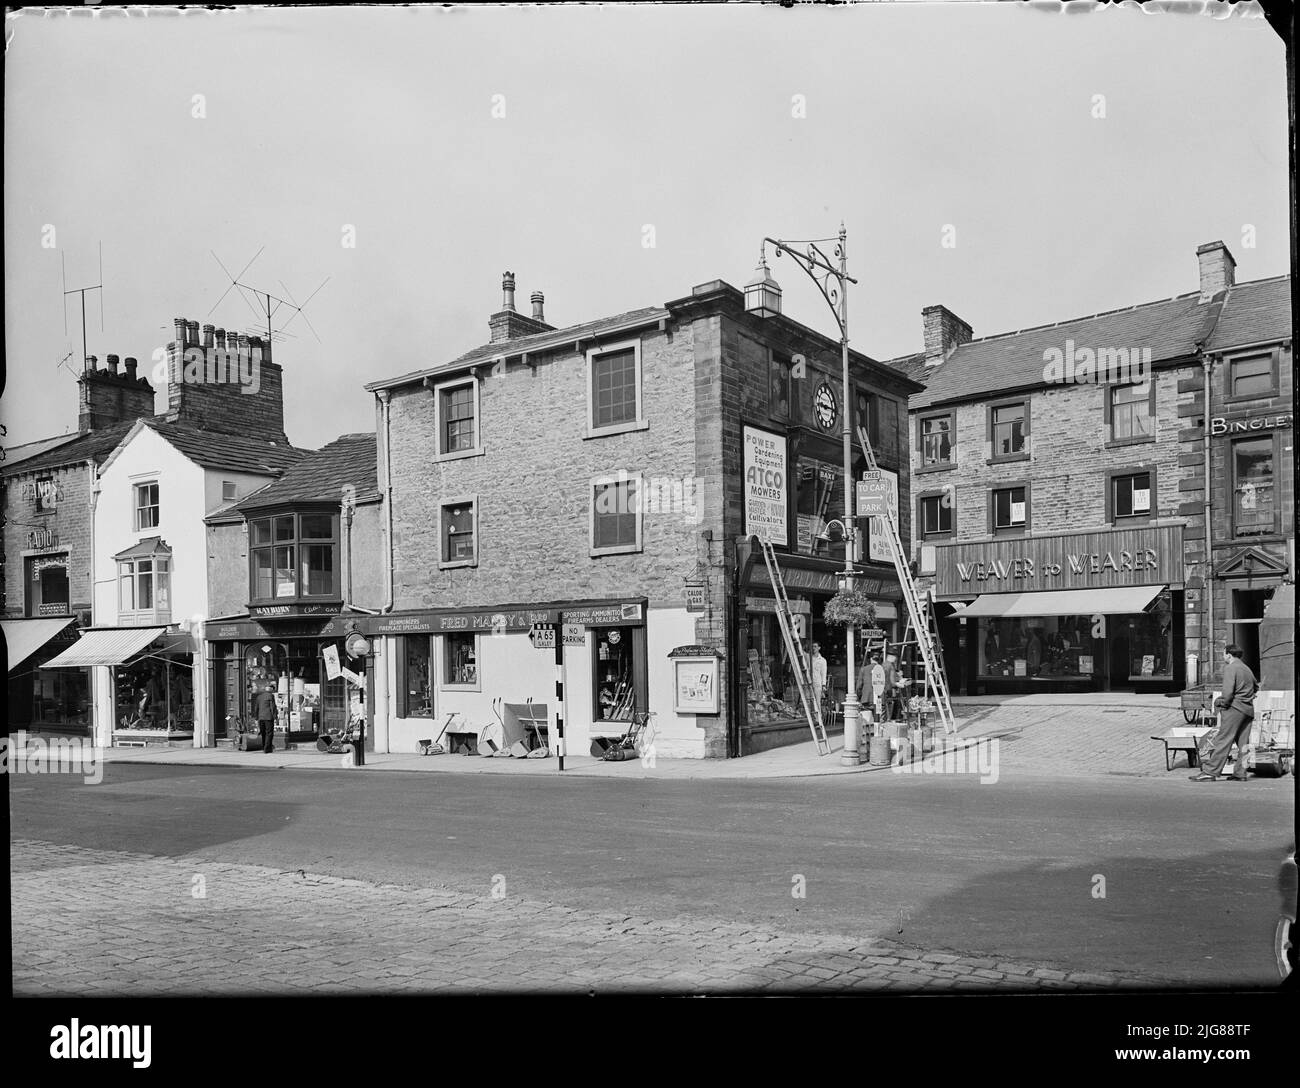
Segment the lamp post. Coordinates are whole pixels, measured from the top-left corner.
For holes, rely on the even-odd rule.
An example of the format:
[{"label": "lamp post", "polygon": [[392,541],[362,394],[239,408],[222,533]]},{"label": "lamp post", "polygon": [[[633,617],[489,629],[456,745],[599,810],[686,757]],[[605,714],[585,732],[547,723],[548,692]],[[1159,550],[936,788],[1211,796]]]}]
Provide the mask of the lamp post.
[{"label": "lamp post", "polygon": [[[781,290],[766,266],[766,245],[772,245],[778,257],[788,255],[813,280],[832,311],[840,331],[842,374],[842,401],[841,410],[844,482],[845,570],[842,574],[843,586],[851,590],[855,573],[856,532],[848,532],[853,513],[852,438],[850,403],[849,349],[847,303],[847,285],[858,281],[847,274],[846,228],[842,222],[837,238],[787,241],[764,238],[757,274],[744,288],[746,310],[766,319],[781,313]],[[855,625],[846,627],[846,659],[848,671],[844,709],[844,747],[841,759],[842,765],[855,765],[861,762],[859,754],[859,705],[855,684]],[[833,244],[830,257],[821,249],[822,244]]]}]

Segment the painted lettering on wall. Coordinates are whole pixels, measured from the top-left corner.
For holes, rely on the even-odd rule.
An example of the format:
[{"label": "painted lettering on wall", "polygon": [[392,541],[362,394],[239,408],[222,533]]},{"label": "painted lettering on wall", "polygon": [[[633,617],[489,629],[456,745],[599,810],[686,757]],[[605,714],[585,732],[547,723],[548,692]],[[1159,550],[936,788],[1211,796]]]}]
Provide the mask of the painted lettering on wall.
[{"label": "painted lettering on wall", "polygon": [[1288,428],[1292,426],[1293,418],[1292,414],[1230,419],[1223,417],[1211,417],[1210,424],[1211,436],[1229,434],[1246,433],[1263,430]]}]

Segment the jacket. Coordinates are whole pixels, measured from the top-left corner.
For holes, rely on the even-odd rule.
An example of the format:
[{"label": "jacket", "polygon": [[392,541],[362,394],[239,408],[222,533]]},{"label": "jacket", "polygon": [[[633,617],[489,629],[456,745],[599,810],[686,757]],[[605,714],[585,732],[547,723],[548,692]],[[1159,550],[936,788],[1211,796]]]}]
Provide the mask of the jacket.
[{"label": "jacket", "polygon": [[1256,679],[1248,666],[1239,659],[1233,658],[1224,668],[1221,693],[1218,702],[1222,709],[1232,709],[1240,712],[1249,718],[1254,716],[1253,700],[1257,689]]},{"label": "jacket", "polygon": [[277,716],[277,710],[274,692],[263,690],[257,694],[254,701],[255,715],[258,721],[274,720]]},{"label": "jacket", "polygon": [[811,657],[811,679],[813,683],[824,687],[827,679],[827,661],[820,653]]}]

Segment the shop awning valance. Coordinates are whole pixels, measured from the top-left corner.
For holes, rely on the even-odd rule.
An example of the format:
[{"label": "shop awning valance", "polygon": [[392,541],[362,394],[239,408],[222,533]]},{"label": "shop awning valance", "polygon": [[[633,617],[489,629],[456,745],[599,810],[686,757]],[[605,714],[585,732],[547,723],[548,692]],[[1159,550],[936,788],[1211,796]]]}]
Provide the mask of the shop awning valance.
[{"label": "shop awning valance", "polygon": [[10,673],[74,621],[72,616],[53,618],[41,618],[1,621],[0,627],[3,631],[8,655],[8,669]]},{"label": "shop awning valance", "polygon": [[79,641],[41,667],[46,668],[63,668],[99,665],[115,666],[123,664],[148,646],[156,639],[167,631],[167,627],[96,628],[83,632]]},{"label": "shop awning valance", "polygon": [[958,614],[964,617],[1024,617],[1114,615],[1138,613],[1147,607],[1166,587],[1162,585],[1031,592],[1023,593],[983,594]]}]

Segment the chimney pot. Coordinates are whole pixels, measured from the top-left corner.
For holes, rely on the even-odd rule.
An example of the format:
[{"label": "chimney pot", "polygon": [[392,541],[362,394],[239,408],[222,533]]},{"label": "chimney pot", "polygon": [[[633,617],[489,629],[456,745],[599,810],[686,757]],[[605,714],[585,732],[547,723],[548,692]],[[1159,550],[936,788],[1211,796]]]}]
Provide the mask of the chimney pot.
[{"label": "chimney pot", "polygon": [[173,322],[174,328],[175,341],[179,349],[183,350],[186,345],[186,322],[184,318],[180,317],[176,317]]},{"label": "chimney pot", "polygon": [[125,361],[125,373],[127,378],[131,380],[136,380],[137,363],[137,359],[133,357],[127,357]]},{"label": "chimney pot", "polygon": [[224,350],[226,347],[226,331],[221,328],[215,329],[216,346]]},{"label": "chimney pot", "polygon": [[1197,251],[1200,279],[1200,302],[1206,302],[1235,284],[1235,260],[1226,246],[1221,240],[1198,246]]},{"label": "chimney pot", "polygon": [[116,376],[119,370],[119,364],[120,360],[118,355],[114,354],[110,354],[106,357],[107,361],[108,367],[112,374]]},{"label": "chimney pot", "polygon": [[203,348],[212,348],[214,345],[214,326],[210,324],[205,324],[202,326],[203,340]]},{"label": "chimney pot", "polygon": [[199,326],[197,321],[186,321],[186,342],[187,346],[199,346]]},{"label": "chimney pot", "polygon": [[503,311],[515,312],[515,306],[514,295],[516,283],[514,273],[510,271],[503,272],[502,286],[503,290]]},{"label": "chimney pot", "polygon": [[543,323],[545,319],[543,311],[544,301],[544,294],[540,291],[535,291],[531,293],[532,313],[532,319]]}]

